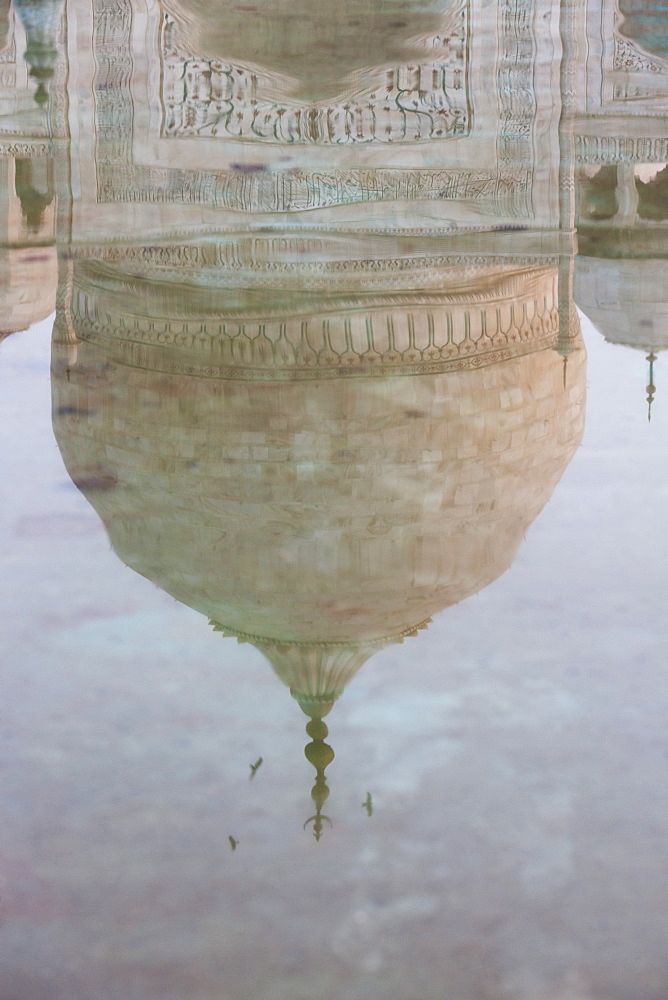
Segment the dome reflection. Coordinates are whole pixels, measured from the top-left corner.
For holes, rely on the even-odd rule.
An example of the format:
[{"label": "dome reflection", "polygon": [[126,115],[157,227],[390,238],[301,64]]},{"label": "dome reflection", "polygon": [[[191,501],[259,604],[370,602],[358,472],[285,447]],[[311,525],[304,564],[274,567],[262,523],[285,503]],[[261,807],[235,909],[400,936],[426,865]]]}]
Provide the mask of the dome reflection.
[{"label": "dome reflection", "polygon": [[[310,720],[305,754],[317,773],[311,793],[316,812],[307,820],[319,840],[328,818],[323,812],[329,793],[324,771],[334,756],[323,719],[359,668],[378,649],[417,634],[437,613],[485,587],[508,569],[528,528],[548,500],[581,439],[584,418],[585,358],[574,311],[560,321],[556,299],[557,275],[549,268],[453,278],[450,293],[353,294],[315,298],[289,289],[224,294],[228,315],[220,317],[217,292],[134,283],[132,278],[95,264],[74,268],[69,314],[59,316],[53,342],[53,427],[70,476],[104,521],[114,550],[126,564],[183,603],[207,616],[215,630],[260,649]],[[175,335],[165,305],[177,312],[180,332]]]},{"label": "dome reflection", "polygon": [[[377,356],[365,366],[324,365],[321,378],[295,353],[272,373],[240,365],[231,379],[227,367],[211,364],[212,355],[232,348],[220,333],[212,340],[193,296],[200,335],[186,344],[136,344],[130,298],[114,300],[113,283],[94,287],[86,270],[71,299],[83,296],[89,323],[73,323],[81,342],[74,367],[59,344],[54,347],[54,427],[68,471],[105,522],[114,550],[128,565],[210,619],[217,629],[259,647],[311,717],[322,717],[354,673],[375,650],[414,633],[437,612],[477,592],[507,570],[526,531],[549,498],[582,437],[586,364],[578,333],[572,340],[566,376],[555,329],[548,336],[523,304],[515,356],[491,351],[484,337],[472,340],[465,360],[440,357],[413,377],[392,373],[392,363]],[[449,302],[428,303],[434,330],[471,330],[470,318],[485,300],[495,314],[501,311],[497,289],[488,277]],[[542,297],[553,276],[529,271],[513,278],[518,298]],[[406,304],[397,304],[375,302],[396,329],[407,325]],[[346,311],[349,328],[365,329],[375,309],[358,307]],[[298,322],[334,325],[335,316],[323,310]],[[418,313],[422,292],[408,305]],[[397,359],[397,371],[406,372],[406,358]],[[305,306],[293,292],[293,311]]]}]

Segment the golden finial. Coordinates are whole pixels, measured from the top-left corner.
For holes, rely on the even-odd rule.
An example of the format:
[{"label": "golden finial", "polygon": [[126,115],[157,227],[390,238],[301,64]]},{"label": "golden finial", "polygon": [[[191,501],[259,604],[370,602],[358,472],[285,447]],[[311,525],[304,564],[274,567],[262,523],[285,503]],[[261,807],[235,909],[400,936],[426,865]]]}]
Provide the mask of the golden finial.
[{"label": "golden finial", "polygon": [[35,102],[41,107],[47,104],[49,100],[49,91],[44,81],[40,80],[34,95]]},{"label": "golden finial", "polygon": [[650,352],[646,359],[649,363],[649,383],[646,388],[647,393],[648,413],[648,422],[651,422],[651,409],[656,389],[653,376],[654,374],[654,362],[658,359],[651,348]]},{"label": "golden finial", "polygon": [[309,721],[306,726],[306,731],[313,741],[305,747],[304,753],[307,759],[316,769],[316,780],[311,792],[311,796],[316,806],[316,813],[304,823],[304,830],[312,822],[315,840],[319,842],[323,829],[323,820],[333,826],[330,818],[322,813],[322,808],[329,795],[329,789],[326,784],[325,771],[335,756],[333,749],[324,741],[328,734],[328,727],[321,719],[315,718]]}]

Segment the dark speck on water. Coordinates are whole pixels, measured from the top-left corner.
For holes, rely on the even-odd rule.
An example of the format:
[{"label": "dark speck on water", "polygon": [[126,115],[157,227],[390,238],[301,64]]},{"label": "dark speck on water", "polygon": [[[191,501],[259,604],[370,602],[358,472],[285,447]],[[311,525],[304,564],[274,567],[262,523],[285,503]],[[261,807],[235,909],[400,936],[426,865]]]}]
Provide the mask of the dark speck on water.
[{"label": "dark speck on water", "polygon": [[268,171],[268,167],[263,164],[253,164],[231,163],[230,165],[231,169],[243,172],[254,173],[264,172]]},{"label": "dark speck on water", "polygon": [[82,417],[93,416],[95,411],[88,410],[69,405],[63,405],[54,409],[54,416],[63,417],[67,416]]},{"label": "dark speck on water", "polygon": [[75,485],[81,492],[98,492],[109,491],[117,486],[117,479],[111,475],[95,475],[78,479],[72,479]]}]

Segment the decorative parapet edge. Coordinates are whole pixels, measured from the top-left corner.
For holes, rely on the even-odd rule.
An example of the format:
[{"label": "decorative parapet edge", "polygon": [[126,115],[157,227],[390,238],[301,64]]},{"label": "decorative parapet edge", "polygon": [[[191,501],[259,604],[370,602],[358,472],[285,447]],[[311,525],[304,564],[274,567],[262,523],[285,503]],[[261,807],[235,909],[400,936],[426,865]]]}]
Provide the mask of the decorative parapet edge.
[{"label": "decorative parapet edge", "polygon": [[5,158],[30,158],[45,157],[53,154],[54,150],[54,144],[52,140],[48,138],[23,139],[17,140],[4,138],[0,140],[0,157]]},{"label": "decorative parapet edge", "polygon": [[221,379],[264,380],[292,380],[354,376],[437,373],[473,369],[556,346],[565,312],[559,308],[557,281],[548,271],[548,282],[527,282],[526,274],[512,274],[473,290],[464,286],[446,297],[427,293],[395,293],[390,296],[337,296],[334,302],[300,303],[301,309],[280,301],[272,312],[210,313],[170,319],[170,312],[152,316],[118,308],[117,302],[126,301],[133,283],[122,276],[107,275],[113,297],[110,301],[104,290],[80,274],[71,302],[71,324],[77,339],[97,343],[105,353],[123,365],[171,374]]},{"label": "decorative parapet edge", "polygon": [[532,302],[533,314],[528,313],[528,302],[504,306],[493,302],[476,304],[453,316],[447,309],[440,316],[433,307],[396,310],[370,309],[351,315],[234,320],[225,322],[151,320],[107,315],[74,295],[73,329],[78,340],[95,342],[109,357],[126,366],[177,375],[239,380],[296,380],[394,374],[418,374],[452,372],[479,368],[555,346],[560,333],[560,316],[554,301]]},{"label": "decorative parapet edge", "polygon": [[[332,641],[324,640],[305,641],[288,639],[279,639],[247,633],[221,624],[213,619],[209,619],[209,623],[214,632],[220,632],[226,637],[236,638],[239,643],[247,643],[268,648],[273,647],[278,649],[291,647],[327,649],[345,649],[351,646],[351,640]],[[422,630],[426,630],[433,620],[429,616],[413,626],[408,627],[396,633],[376,638],[360,640],[365,647],[375,646],[382,647],[392,643],[402,644],[406,638],[415,637]]]},{"label": "decorative parapet edge", "polygon": [[[392,375],[442,374],[476,369],[556,347],[558,334],[554,333],[536,342],[524,343],[465,358],[424,360],[420,355],[413,359],[406,355],[388,361],[359,357],[340,362],[335,366],[331,363],[324,366],[270,368],[232,367],[170,362],[160,350],[153,351],[140,345],[114,341],[112,337],[103,342],[94,338],[115,361],[129,367],[160,372],[169,375],[228,380],[253,381],[297,381],[351,377],[380,377]],[[79,334],[81,340],[91,339]]]}]

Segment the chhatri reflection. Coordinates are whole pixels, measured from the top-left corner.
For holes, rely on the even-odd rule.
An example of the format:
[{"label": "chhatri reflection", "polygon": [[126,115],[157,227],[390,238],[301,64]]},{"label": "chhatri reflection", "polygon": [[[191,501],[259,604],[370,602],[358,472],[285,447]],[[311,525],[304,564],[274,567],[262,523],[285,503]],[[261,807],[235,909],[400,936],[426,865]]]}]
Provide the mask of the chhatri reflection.
[{"label": "chhatri reflection", "polygon": [[58,265],[55,241],[55,218],[54,193],[52,185],[52,160],[40,159],[0,159],[0,182],[5,195],[0,216],[0,341],[12,333],[24,330],[49,316],[55,309],[58,278]]},{"label": "chhatri reflection", "polygon": [[[216,293],[142,284],[134,298],[132,281],[95,266],[74,268],[69,313],[59,314],[54,341],[54,430],[70,476],[103,518],[115,552],[131,567],[210,619],[216,630],[258,647],[309,718],[307,755],[316,768],[316,834],[327,790],[323,772],[332,755],[323,720],[353,675],[376,650],[415,634],[439,611],[479,591],[507,570],[527,529],[548,500],[581,438],[584,419],[585,363],[577,319],[570,308],[562,319],[557,306],[558,271],[552,269],[447,274],[452,293],[329,297],[312,316],[312,297],[286,293],[250,302],[240,296],[235,316],[220,319]],[[167,337],[167,317],[178,315],[182,334]],[[386,347],[370,349],[371,330]]]},{"label": "chhatri reflection", "polygon": [[579,305],[609,342],[628,346],[645,352],[648,365],[647,403],[649,420],[656,390],[654,368],[659,353],[668,347],[668,166],[663,164],[643,165],[624,164],[615,166],[603,165],[584,171],[579,180],[579,255],[576,262],[574,293]]}]

